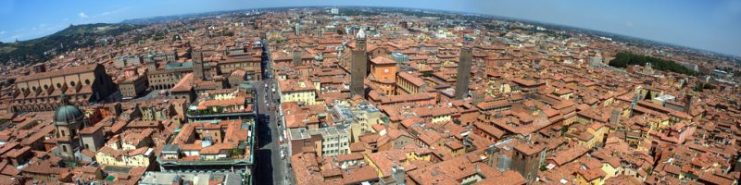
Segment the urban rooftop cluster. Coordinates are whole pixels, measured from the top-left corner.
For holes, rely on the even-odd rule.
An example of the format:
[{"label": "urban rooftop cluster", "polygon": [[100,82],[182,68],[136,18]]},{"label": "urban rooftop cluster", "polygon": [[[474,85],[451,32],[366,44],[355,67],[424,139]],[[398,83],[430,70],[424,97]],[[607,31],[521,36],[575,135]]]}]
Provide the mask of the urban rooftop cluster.
[{"label": "urban rooftop cluster", "polygon": [[400,10],[377,12],[368,8],[293,8],[244,11],[155,23],[114,36],[96,36],[96,45],[59,54],[46,62],[3,69],[0,85],[0,184],[147,184],[151,185],[192,184],[343,184],[427,185],[432,184],[494,184],[511,185],[534,184],[737,184],[741,173],[741,129],[741,100],[737,65],[713,57],[690,53],[669,47],[645,46],[587,33],[564,31],[527,22],[478,18],[447,13],[418,15]]}]

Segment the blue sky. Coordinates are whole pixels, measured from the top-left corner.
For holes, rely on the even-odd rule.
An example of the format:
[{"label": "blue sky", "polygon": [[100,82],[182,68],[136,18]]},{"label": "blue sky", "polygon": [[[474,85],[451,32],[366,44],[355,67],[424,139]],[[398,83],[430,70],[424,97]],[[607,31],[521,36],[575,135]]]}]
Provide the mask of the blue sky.
[{"label": "blue sky", "polygon": [[213,0],[206,1],[188,0],[134,0],[130,1],[114,0],[99,1],[85,0],[0,0],[0,41],[6,42],[31,39],[50,34],[73,24],[108,22],[119,22],[126,19],[226,10],[272,7],[318,5],[341,6],[352,5],[405,7],[447,10],[495,15],[579,27],[609,32],[724,53],[741,56],[741,0],[563,0],[430,0],[422,1],[388,0],[365,1],[345,0]]}]

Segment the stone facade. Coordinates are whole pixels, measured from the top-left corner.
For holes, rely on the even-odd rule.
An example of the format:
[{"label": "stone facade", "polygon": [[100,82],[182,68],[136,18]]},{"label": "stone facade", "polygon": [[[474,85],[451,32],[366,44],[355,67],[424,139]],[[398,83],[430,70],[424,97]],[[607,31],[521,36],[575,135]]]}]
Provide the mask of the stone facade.
[{"label": "stone facade", "polygon": [[54,111],[60,104],[60,95],[65,94],[69,99],[71,104],[80,105],[86,105],[92,102],[115,99],[112,95],[116,93],[117,89],[111,78],[105,71],[104,67],[99,64],[91,64],[82,66],[66,68],[64,70],[60,70],[38,73],[18,78],[16,82],[17,89],[12,106],[12,110],[16,112],[25,112]]}]

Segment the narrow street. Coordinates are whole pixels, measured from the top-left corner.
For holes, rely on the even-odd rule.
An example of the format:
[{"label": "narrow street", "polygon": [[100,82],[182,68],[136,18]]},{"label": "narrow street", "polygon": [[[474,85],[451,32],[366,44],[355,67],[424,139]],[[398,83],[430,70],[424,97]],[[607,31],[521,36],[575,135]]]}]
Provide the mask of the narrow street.
[{"label": "narrow street", "polygon": [[[281,151],[283,147],[280,142],[283,128],[277,125],[278,112],[277,107],[271,109],[271,106],[278,106],[275,101],[276,95],[272,90],[275,84],[270,73],[271,70],[269,62],[271,60],[267,57],[263,59],[266,72],[263,75],[263,80],[253,82],[257,92],[257,100],[258,126],[257,130],[258,142],[257,150],[255,153],[255,172],[254,176],[255,184],[291,184],[287,178],[290,174],[290,170],[287,168],[286,161],[291,159],[289,154],[285,153],[281,157]],[[269,53],[266,45],[265,54]]]}]

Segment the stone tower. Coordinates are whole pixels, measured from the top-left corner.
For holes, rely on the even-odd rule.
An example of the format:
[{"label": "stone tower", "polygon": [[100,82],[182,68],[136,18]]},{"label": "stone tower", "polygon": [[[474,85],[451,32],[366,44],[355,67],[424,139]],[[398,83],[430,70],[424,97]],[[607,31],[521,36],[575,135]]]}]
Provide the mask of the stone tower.
[{"label": "stone tower", "polygon": [[364,97],[365,92],[364,85],[364,80],[366,76],[367,72],[368,59],[366,49],[366,37],[362,28],[356,35],[356,40],[355,47],[352,51],[351,70],[351,82],[350,86],[351,90],[351,96],[359,96]]},{"label": "stone tower", "polygon": [[154,60],[152,55],[150,54],[148,54],[144,56],[144,62],[147,64],[148,70],[150,73],[156,71],[157,71],[157,64],[155,60]]},{"label": "stone tower", "polygon": [[56,110],[54,116],[54,124],[56,132],[55,135],[57,139],[57,144],[60,157],[67,161],[75,161],[75,152],[79,147],[79,140],[78,131],[85,126],[85,117],[83,112],[78,108],[68,102],[65,94],[61,94],[62,103]]},{"label": "stone tower", "polygon": [[301,27],[301,26],[299,22],[296,22],[294,26],[295,35],[298,36],[300,36],[301,30],[300,31]]},{"label": "stone tower", "polygon": [[459,62],[457,68],[457,75],[455,92],[454,97],[457,99],[461,99],[465,98],[467,93],[468,93],[469,87],[470,74],[472,62],[472,48],[468,46],[464,45],[461,50]]},{"label": "stone tower", "polygon": [[204,80],[204,70],[203,72],[204,67],[203,56],[202,52],[198,51],[194,51],[191,53],[191,57],[193,64],[193,69],[194,79]]},{"label": "stone tower", "polygon": [[693,105],[694,98],[693,95],[689,94],[685,96],[686,102],[684,109],[685,109],[685,112],[691,115],[691,109]]},{"label": "stone tower", "polygon": [[300,66],[302,63],[302,50],[298,47],[296,47],[292,52],[292,62],[294,66]]}]

